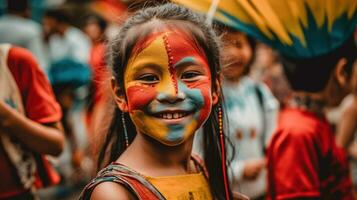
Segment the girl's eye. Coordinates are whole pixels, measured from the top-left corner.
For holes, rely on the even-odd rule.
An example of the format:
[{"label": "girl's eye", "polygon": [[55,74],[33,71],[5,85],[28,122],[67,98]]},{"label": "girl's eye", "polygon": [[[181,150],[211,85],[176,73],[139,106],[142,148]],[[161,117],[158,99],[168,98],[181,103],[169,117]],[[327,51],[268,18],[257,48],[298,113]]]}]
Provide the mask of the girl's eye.
[{"label": "girl's eye", "polygon": [[182,80],[187,81],[192,81],[196,80],[197,77],[201,75],[202,75],[202,73],[195,71],[187,71],[189,72],[184,72],[181,77]]},{"label": "girl's eye", "polygon": [[159,82],[159,77],[157,75],[151,74],[146,74],[142,75],[137,79],[145,83],[147,83],[151,84]]}]

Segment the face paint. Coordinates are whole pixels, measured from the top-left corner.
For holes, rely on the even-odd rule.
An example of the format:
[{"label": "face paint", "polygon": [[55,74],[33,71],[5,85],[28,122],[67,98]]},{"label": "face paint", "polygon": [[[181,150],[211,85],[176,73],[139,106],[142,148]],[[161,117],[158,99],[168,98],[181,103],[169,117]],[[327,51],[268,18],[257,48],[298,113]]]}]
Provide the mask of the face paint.
[{"label": "face paint", "polygon": [[211,74],[207,61],[203,52],[190,37],[183,33],[172,31],[167,31],[160,34],[154,33],[139,44],[145,44],[136,54],[131,56],[124,74],[124,81],[127,99],[129,113],[134,124],[139,132],[150,136],[160,142],[167,145],[179,145],[192,135],[203,124],[208,117],[210,113],[212,105],[211,86]]}]

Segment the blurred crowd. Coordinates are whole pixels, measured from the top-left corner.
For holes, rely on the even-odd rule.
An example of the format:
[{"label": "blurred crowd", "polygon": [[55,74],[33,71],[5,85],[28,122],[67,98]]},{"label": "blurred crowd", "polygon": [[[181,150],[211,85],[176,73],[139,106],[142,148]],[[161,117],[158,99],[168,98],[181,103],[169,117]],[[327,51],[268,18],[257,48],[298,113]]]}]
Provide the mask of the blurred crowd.
[{"label": "blurred crowd", "polygon": [[[86,183],[95,175],[97,169],[96,162],[98,152],[108,120],[108,112],[113,105],[110,88],[111,73],[106,64],[106,41],[113,37],[122,22],[144,3],[140,1],[119,0],[0,0],[0,43],[7,43],[28,49],[35,57],[41,69],[51,84],[56,99],[60,106],[63,117],[61,119],[65,135],[65,143],[64,150],[60,156],[47,158],[61,178],[59,184],[38,190],[40,199],[76,199]],[[236,149],[231,166],[236,170],[232,173],[232,188],[254,199],[263,199],[267,191],[267,173],[266,150],[276,127],[279,113],[288,103],[291,91],[284,74],[279,54],[268,46],[242,33],[233,31],[229,28],[218,24],[218,30],[228,33],[221,38],[225,49],[222,55],[224,66],[222,71],[223,79],[222,83],[229,124],[229,137]],[[357,70],[355,66],[351,83],[352,92],[336,107],[326,109],[329,122],[333,125],[337,145],[347,150],[352,178],[357,191]],[[200,139],[196,137],[194,151],[200,152]]]}]

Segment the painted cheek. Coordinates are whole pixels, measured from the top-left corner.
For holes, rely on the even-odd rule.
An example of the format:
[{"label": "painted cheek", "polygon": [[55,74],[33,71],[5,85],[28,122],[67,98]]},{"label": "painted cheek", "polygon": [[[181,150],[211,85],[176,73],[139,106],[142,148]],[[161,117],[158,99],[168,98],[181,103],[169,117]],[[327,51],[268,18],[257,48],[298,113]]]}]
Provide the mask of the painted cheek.
[{"label": "painted cheek", "polygon": [[201,125],[208,117],[211,111],[212,103],[211,88],[209,85],[209,83],[205,84],[202,84],[197,87],[201,92],[201,94],[204,100],[204,103],[200,113],[199,120],[199,125]]},{"label": "painted cheek", "polygon": [[152,117],[149,116],[141,110],[135,110],[131,112],[130,111],[131,120],[132,118],[133,122],[138,130],[143,133],[151,136],[155,138],[160,141],[167,137],[167,134],[169,131],[168,127],[156,119]]},{"label": "painted cheek", "polygon": [[198,81],[194,83],[190,83],[186,84],[187,88],[190,92],[189,92],[188,96],[196,102],[200,102],[201,100],[200,107],[200,111],[198,119],[197,118],[199,127],[208,117],[211,111],[212,102],[211,89],[211,85],[209,77],[206,78],[202,80]]},{"label": "painted cheek", "polygon": [[155,87],[147,86],[134,85],[127,88],[127,96],[128,102],[129,112],[132,112],[134,110],[141,110],[151,102],[154,100],[157,94]]}]

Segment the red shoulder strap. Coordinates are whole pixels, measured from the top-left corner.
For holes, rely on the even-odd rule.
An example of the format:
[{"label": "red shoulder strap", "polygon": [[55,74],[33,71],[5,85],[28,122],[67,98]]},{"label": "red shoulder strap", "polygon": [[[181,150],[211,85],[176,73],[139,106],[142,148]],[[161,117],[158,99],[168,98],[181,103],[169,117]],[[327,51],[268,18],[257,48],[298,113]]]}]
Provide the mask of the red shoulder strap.
[{"label": "red shoulder strap", "polygon": [[133,178],[125,177],[126,180],[133,190],[135,190],[135,193],[139,199],[146,200],[158,200],[159,198],[150,190],[147,187],[137,180]]}]

